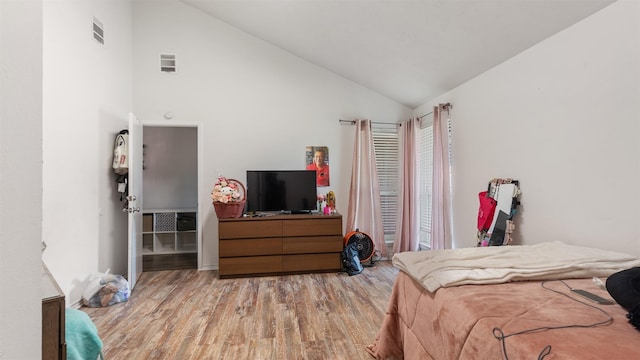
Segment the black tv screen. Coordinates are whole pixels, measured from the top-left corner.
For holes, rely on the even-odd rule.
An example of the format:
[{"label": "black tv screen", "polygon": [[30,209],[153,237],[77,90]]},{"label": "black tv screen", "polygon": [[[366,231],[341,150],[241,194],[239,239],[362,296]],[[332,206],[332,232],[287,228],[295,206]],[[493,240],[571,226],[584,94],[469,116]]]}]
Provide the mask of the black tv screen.
[{"label": "black tv screen", "polygon": [[312,170],[281,170],[277,171],[269,170],[247,170],[247,212],[251,213],[264,212],[309,212],[317,209],[316,171]]}]

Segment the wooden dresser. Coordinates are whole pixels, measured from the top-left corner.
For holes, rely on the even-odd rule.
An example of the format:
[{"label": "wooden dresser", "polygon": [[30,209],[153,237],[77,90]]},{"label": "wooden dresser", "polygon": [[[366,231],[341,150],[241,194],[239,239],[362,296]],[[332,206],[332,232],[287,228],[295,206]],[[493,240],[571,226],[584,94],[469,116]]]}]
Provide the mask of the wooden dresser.
[{"label": "wooden dresser", "polygon": [[43,293],[42,300],[42,360],[64,360],[67,358],[66,353],[65,328],[65,296],[44,263],[42,265],[42,289]]},{"label": "wooden dresser", "polygon": [[342,215],[283,215],[219,220],[219,274],[221,278],[238,276],[314,272],[341,271],[341,253],[343,249]]}]

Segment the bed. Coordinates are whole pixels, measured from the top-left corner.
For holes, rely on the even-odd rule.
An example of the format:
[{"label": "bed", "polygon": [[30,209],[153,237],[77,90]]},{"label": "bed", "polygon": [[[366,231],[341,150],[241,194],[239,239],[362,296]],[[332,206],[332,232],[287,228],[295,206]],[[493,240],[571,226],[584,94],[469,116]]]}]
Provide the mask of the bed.
[{"label": "bed", "polygon": [[640,332],[629,324],[626,317],[627,311],[619,305],[599,305],[573,294],[569,288],[584,289],[605,298],[611,298],[607,291],[594,282],[593,276],[605,281],[607,276],[619,271],[640,265],[640,260],[629,255],[554,242],[528,246],[513,246],[431,251],[396,254],[393,259],[393,265],[401,269],[395,283],[383,323],[373,343],[365,349],[376,359],[585,359],[640,359]]}]

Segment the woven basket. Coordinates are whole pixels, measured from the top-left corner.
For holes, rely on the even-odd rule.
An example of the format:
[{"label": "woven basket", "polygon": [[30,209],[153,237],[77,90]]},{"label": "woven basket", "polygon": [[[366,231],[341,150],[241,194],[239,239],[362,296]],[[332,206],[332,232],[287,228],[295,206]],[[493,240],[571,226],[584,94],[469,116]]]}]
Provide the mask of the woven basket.
[{"label": "woven basket", "polygon": [[234,179],[227,179],[228,182],[237,184],[242,193],[239,201],[225,203],[214,201],[213,203],[216,214],[219,219],[236,218],[240,218],[243,214],[246,201],[246,189],[243,184],[239,181]]}]

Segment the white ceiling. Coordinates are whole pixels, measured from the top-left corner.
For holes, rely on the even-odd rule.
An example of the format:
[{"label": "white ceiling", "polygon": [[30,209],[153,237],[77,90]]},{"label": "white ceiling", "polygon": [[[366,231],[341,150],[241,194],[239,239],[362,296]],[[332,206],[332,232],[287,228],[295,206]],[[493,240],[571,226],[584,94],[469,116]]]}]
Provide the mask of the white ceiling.
[{"label": "white ceiling", "polygon": [[615,0],[388,0],[384,1],[362,0],[180,0],[185,3],[258,38],[408,106],[414,108],[492,68],[535,44],[598,11]]}]

